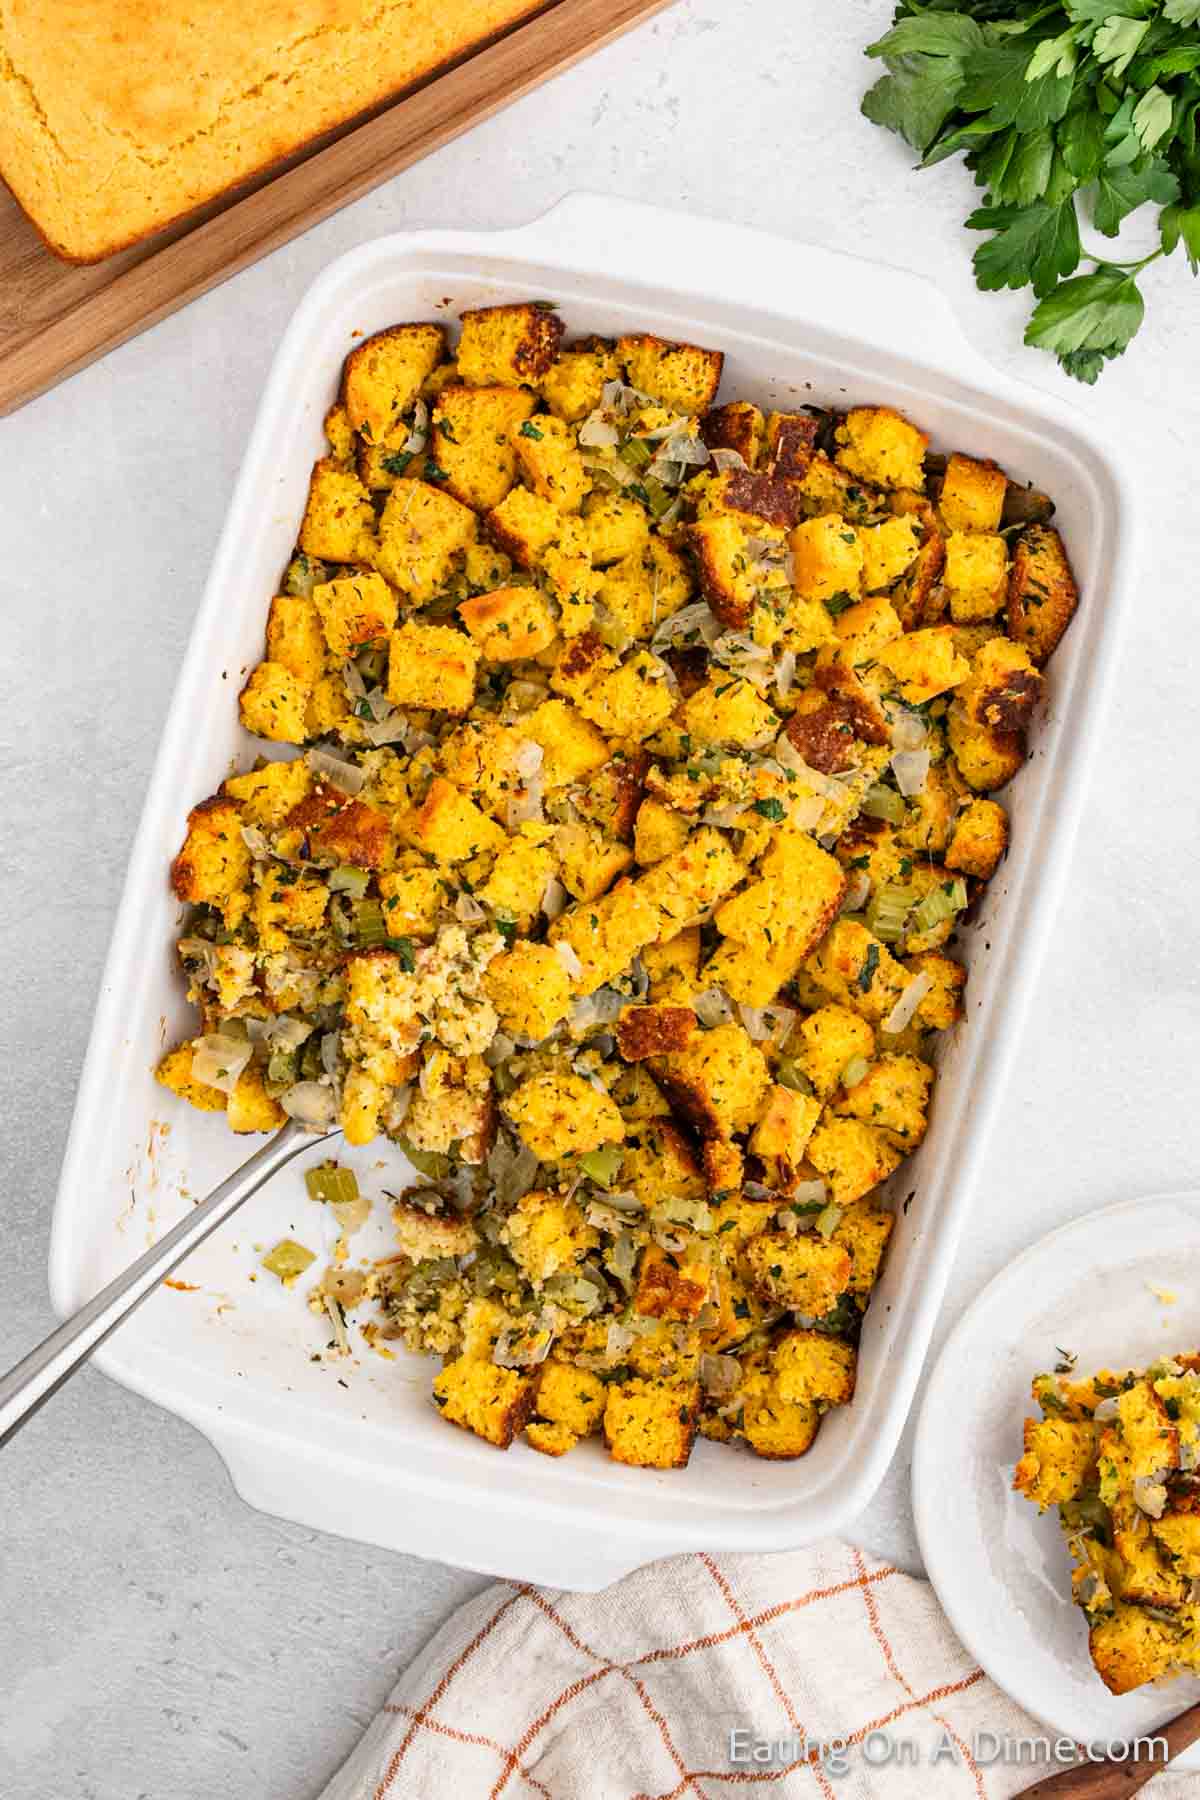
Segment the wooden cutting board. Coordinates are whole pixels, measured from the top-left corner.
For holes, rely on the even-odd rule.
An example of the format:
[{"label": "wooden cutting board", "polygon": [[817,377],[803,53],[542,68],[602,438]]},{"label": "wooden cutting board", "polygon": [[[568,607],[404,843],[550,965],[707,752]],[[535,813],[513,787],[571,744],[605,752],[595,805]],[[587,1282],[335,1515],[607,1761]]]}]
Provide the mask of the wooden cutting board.
[{"label": "wooden cutting board", "polygon": [[50,253],[6,189],[0,186],[0,416],[7,413],[297,235],[670,3],[666,0],[552,0],[517,28],[400,97],[366,122],[333,135],[269,176],[201,210],[183,224],[96,265],[69,265]]}]

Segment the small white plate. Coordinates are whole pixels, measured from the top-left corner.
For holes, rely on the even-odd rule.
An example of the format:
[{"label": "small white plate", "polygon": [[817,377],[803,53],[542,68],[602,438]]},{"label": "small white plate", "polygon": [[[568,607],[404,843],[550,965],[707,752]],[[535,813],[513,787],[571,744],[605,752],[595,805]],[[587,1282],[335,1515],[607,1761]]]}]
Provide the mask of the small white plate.
[{"label": "small white plate", "polygon": [[[1087,1744],[1127,1739],[1152,1731],[1200,1698],[1200,1678],[1185,1677],[1121,1697],[1110,1696],[1090,1663],[1085,1616],[1069,1599],[1069,1559],[1055,1508],[1042,1513],[1010,1487],[1026,1415],[1038,1416],[1028,1391],[1033,1374],[1053,1369],[1061,1349],[1077,1353],[1079,1372],[1142,1366],[1158,1357],[1200,1347],[1200,1191],[1150,1197],[1101,1209],[1053,1232],[1020,1255],[976,1298],[943,1347],[924,1399],[914,1444],[913,1495],[916,1528],[930,1579],[956,1635],[994,1681],[1050,1730]],[[1181,1769],[1200,1769],[1200,1745],[1172,1765]],[[1169,1305],[1154,1290],[1177,1296]]]}]

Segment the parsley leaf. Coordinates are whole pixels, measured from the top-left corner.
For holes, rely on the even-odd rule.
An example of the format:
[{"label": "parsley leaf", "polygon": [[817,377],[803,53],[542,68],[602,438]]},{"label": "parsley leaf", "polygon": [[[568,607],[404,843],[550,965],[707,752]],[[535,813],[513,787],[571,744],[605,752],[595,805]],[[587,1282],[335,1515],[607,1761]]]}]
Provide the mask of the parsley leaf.
[{"label": "parsley leaf", "polygon": [[975,210],[965,221],[969,229],[995,231],[995,235],[979,247],[973,259],[978,286],[986,291],[1031,284],[1038,296],[1050,293],[1059,278],[1071,274],[1078,265],[1081,252],[1077,218],[1073,201],[1068,200],[1054,207],[1042,202],[1028,207],[986,207]]},{"label": "parsley leaf", "polygon": [[1160,224],[1162,246],[1165,254],[1170,254],[1182,239],[1187,257],[1193,274],[1200,273],[1200,204],[1185,208],[1178,204],[1167,207],[1161,215]]},{"label": "parsley leaf", "polygon": [[889,73],[880,79],[862,100],[862,112],[871,122],[898,132],[916,151],[926,151],[958,102],[966,56],[985,43],[982,30],[975,22],[959,12],[901,19],[890,32],[867,49],[868,56],[887,58]]},{"label": "parsley leaf", "polygon": [[1200,0],[1166,0],[1163,11],[1163,16],[1167,21],[1186,26],[1200,23]]},{"label": "parsley leaf", "polygon": [[[1077,358],[1067,369],[1088,382],[1100,371],[1095,356],[1111,359],[1122,354],[1141,324],[1145,306],[1134,276],[1124,269],[1102,264],[1095,272],[1063,282],[1037,306],[1025,334],[1025,343],[1055,352],[1061,359],[1073,355]],[[1077,353],[1091,353],[1081,359]]]},{"label": "parsley leaf", "polygon": [[1105,167],[1100,170],[1093,212],[1093,224],[1104,236],[1116,236],[1124,219],[1144,203],[1169,204],[1179,198],[1179,182],[1167,165],[1159,158],[1146,156],[1133,163],[1114,169]]}]

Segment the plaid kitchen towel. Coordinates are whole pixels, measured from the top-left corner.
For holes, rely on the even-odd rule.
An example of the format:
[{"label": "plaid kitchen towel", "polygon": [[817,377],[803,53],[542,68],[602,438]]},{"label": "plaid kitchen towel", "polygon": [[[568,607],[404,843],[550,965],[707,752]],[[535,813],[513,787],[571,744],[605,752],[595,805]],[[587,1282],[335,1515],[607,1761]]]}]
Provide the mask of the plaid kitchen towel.
[{"label": "plaid kitchen towel", "polygon": [[[1001,1800],[1060,1770],[1052,1738],[987,1679],[955,1639],[928,1584],[839,1542],[826,1541],[786,1555],[683,1555],[637,1571],[602,1592],[583,1594],[498,1583],[458,1610],[402,1676],[389,1701],[321,1800],[713,1800],[745,1792],[831,1800]],[[1152,1800],[1196,1800],[1200,1778],[1165,1772],[1141,1790]],[[1045,1744],[1038,1762],[1019,1739]]]}]

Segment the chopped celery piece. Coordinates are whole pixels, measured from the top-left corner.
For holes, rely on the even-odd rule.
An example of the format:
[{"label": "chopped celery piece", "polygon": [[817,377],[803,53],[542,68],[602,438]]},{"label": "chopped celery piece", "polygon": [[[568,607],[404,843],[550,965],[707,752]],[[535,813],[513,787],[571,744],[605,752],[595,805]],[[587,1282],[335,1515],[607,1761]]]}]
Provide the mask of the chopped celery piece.
[{"label": "chopped celery piece", "polygon": [[842,1217],[843,1210],[841,1206],[831,1203],[824,1207],[818,1215],[815,1222],[815,1228],[817,1232],[823,1239],[828,1240],[836,1229]]},{"label": "chopped celery piece", "polygon": [[262,1266],[277,1276],[284,1285],[290,1286],[315,1260],[315,1253],[296,1241],[283,1238],[263,1259]]},{"label": "chopped celery piece", "polygon": [[622,1150],[618,1145],[610,1144],[584,1154],[580,1158],[580,1165],[588,1177],[607,1189],[611,1187],[621,1169],[622,1163]]},{"label": "chopped celery piece", "polygon": [[327,1162],[305,1171],[305,1182],[309,1197],[317,1201],[336,1203],[353,1202],[359,1195],[357,1180],[353,1171],[332,1162]]},{"label": "chopped celery piece", "polygon": [[865,1077],[869,1069],[869,1062],[865,1057],[859,1056],[851,1060],[842,1071],[841,1080],[841,1085],[843,1089],[847,1090],[859,1084]]},{"label": "chopped celery piece", "polygon": [[328,888],[336,892],[344,892],[360,900],[365,894],[370,878],[369,871],[352,865],[344,865],[329,872],[327,879]]},{"label": "chopped celery piece", "polygon": [[304,552],[297,552],[286,570],[283,585],[283,592],[293,596],[310,597],[315,586],[328,580],[328,571],[323,563],[307,556]]},{"label": "chopped celery piece", "polygon": [[301,1055],[298,1048],[279,1048],[271,1053],[267,1066],[266,1079],[269,1084],[283,1089],[292,1085],[299,1079]]},{"label": "chopped celery piece", "polygon": [[879,940],[890,943],[898,941],[903,934],[907,918],[918,898],[916,890],[909,886],[893,883],[882,885],[873,896],[866,910],[867,927]]},{"label": "chopped celery piece", "polygon": [[903,823],[906,815],[906,802],[897,790],[877,783],[868,790],[861,808],[863,814],[895,824]]},{"label": "chopped celery piece", "polygon": [[365,683],[370,686],[381,684],[386,674],[388,659],[387,647],[373,642],[355,657],[356,665]]},{"label": "chopped celery piece", "polygon": [[302,1077],[307,1080],[316,1080],[323,1072],[323,1066],[319,1034],[313,1033],[302,1047],[300,1067]]},{"label": "chopped celery piece", "polygon": [[911,929],[918,933],[926,933],[953,917],[967,906],[968,899],[965,881],[960,877],[943,883],[925,896],[914,909],[910,922]]},{"label": "chopped celery piece", "polygon": [[373,899],[360,899],[354,905],[354,936],[356,944],[363,947],[371,947],[384,944],[388,938],[388,930],[380,901]]},{"label": "chopped celery piece", "polygon": [[413,1146],[404,1136],[398,1136],[396,1142],[402,1153],[419,1172],[432,1179],[444,1179],[450,1172],[450,1158],[448,1154],[425,1151]]},{"label": "chopped celery piece", "polygon": [[620,447],[617,455],[632,469],[643,469],[652,459],[653,452],[650,447],[643,439],[631,438]]},{"label": "chopped celery piece", "polygon": [[802,1094],[812,1095],[813,1091],[812,1083],[794,1059],[785,1057],[780,1060],[775,1071],[775,1079],[778,1084]]},{"label": "chopped celery piece", "polygon": [[654,477],[646,476],[643,485],[650,511],[655,518],[660,518],[670,509],[674,502],[674,496]]}]

